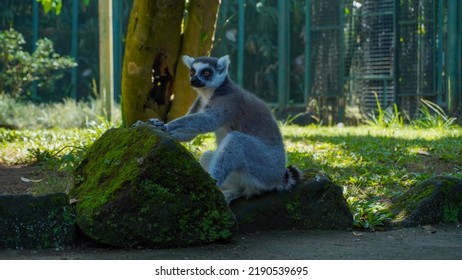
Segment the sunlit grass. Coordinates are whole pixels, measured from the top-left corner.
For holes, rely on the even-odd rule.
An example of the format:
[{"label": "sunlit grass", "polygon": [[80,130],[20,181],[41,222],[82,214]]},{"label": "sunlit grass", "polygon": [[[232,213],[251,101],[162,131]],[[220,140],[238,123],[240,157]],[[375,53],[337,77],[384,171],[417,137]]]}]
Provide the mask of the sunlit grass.
[{"label": "sunlit grass", "polygon": [[348,192],[362,193],[369,194],[368,188],[386,188],[391,191],[401,191],[413,184],[415,180],[440,174],[461,176],[462,154],[462,131],[459,127],[449,130],[401,128],[397,129],[387,128],[374,128],[365,126],[363,127],[330,128],[322,127],[303,128],[297,127],[284,127],[283,131],[288,152],[288,161],[302,168],[317,168],[329,173],[333,180],[346,188]]},{"label": "sunlit grass", "polygon": [[[462,128],[455,126],[448,129],[435,128],[425,129],[407,127],[391,128],[382,128],[370,126],[356,127],[306,127],[284,126],[282,130],[287,151],[288,164],[292,164],[302,169],[315,168],[323,171],[337,184],[343,188],[345,197],[354,215],[356,225],[365,228],[375,228],[390,217],[386,206],[388,201],[397,195],[401,194],[417,183],[436,175],[447,175],[462,178]],[[71,170],[80,162],[85,150],[111,125],[107,124],[94,125],[84,129],[0,130],[0,164],[25,164],[39,161],[56,170]],[[183,144],[198,158],[206,150],[215,149],[215,139],[211,133],[197,137],[193,142]],[[44,182],[42,187],[48,188]]]},{"label": "sunlit grass", "polygon": [[[61,129],[82,128],[86,128],[94,122],[101,123],[105,114],[101,99],[92,99],[88,101],[76,101],[72,99],[64,99],[62,102],[37,104],[30,101],[18,99],[2,93],[0,93],[0,127],[3,125],[12,126],[21,129],[28,129],[30,130],[60,128]],[[115,106],[112,114],[114,120],[121,120],[121,113],[119,106]]]},{"label": "sunlit grass", "polygon": [[[301,169],[313,168],[322,170],[330,176],[332,180],[344,188],[345,196],[355,196],[365,200],[374,197],[386,198],[406,190],[417,182],[436,175],[449,175],[462,178],[462,128],[456,127],[446,130],[439,129],[397,128],[380,128],[368,126],[356,127],[308,127],[284,126],[282,130],[287,151],[288,164],[296,165]],[[203,151],[215,148],[214,138],[211,134],[207,134],[198,141],[199,145],[185,144],[198,158]]]},{"label": "sunlit grass", "polygon": [[354,222],[356,226],[369,229],[376,229],[384,224],[390,217],[387,205],[392,198],[404,192],[417,183],[436,175],[447,175],[462,178],[462,129],[455,126],[449,129],[434,128],[424,129],[407,127],[395,128],[381,128],[369,126],[357,127],[297,127],[285,126],[283,130],[288,156],[288,161],[302,169],[313,168],[319,169],[327,173],[334,182],[343,187],[345,197],[354,216]]},{"label": "sunlit grass", "polygon": [[86,149],[104,133],[112,125],[106,122],[103,122],[99,124],[92,122],[84,129],[77,128],[65,129],[55,129],[19,130],[11,130],[0,128],[0,164],[8,165],[31,164],[42,162],[52,165],[51,167],[60,170],[65,170],[70,171],[78,164]]}]

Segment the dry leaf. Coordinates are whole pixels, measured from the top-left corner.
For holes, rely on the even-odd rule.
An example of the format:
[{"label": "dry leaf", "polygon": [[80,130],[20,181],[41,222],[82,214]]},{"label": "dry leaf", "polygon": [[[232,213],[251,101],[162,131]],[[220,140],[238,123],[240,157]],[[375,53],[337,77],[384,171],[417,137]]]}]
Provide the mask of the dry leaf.
[{"label": "dry leaf", "polygon": [[418,150],[417,153],[421,155],[430,156],[430,153],[426,151],[422,150]]},{"label": "dry leaf", "polygon": [[422,229],[428,233],[436,233],[437,229],[436,231],[436,228],[435,228],[430,225],[426,225],[422,226]]},{"label": "dry leaf", "polygon": [[43,181],[45,179],[30,179],[23,177],[21,177],[21,180],[24,182],[30,183],[29,182],[35,183]]}]

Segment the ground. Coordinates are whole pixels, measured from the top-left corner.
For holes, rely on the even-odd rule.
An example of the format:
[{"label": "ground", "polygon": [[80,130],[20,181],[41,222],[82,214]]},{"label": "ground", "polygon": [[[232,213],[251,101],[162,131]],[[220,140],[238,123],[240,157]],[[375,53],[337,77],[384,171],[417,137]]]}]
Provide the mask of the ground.
[{"label": "ground", "polygon": [[[168,249],[153,249],[137,248],[130,250],[125,250],[96,246],[86,242],[74,247],[68,248],[41,250],[0,250],[0,259],[322,259],[462,259],[462,226],[454,224],[431,225],[380,232],[367,232],[353,229],[349,231],[320,231],[316,230],[306,231],[295,230],[289,231],[270,231],[238,235],[233,238],[231,242],[197,247]],[[0,166],[0,194],[19,194],[29,192],[32,184],[21,179],[21,177],[29,179],[40,179],[43,174],[41,170],[33,166]]]}]

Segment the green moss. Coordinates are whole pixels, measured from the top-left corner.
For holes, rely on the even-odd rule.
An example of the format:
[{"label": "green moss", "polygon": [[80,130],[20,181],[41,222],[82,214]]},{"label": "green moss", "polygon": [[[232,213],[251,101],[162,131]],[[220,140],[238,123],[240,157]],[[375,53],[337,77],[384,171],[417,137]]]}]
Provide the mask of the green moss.
[{"label": "green moss", "polygon": [[429,222],[433,221],[448,222],[457,222],[462,204],[462,195],[455,188],[456,185],[461,184],[461,181],[455,178],[444,176],[438,176],[427,180],[419,184],[400,197],[394,200],[390,208],[394,212],[393,222],[397,225],[401,225],[401,223],[419,223],[423,220]]},{"label": "green moss", "polygon": [[0,247],[13,248],[23,248],[40,249],[54,247],[60,247],[71,244],[74,240],[75,220],[75,215],[73,209],[69,204],[68,196],[64,194],[51,194],[49,195],[36,197],[28,195],[14,196],[5,196],[0,198],[0,205],[4,205],[9,211],[0,215]]},{"label": "green moss", "polygon": [[231,229],[234,224],[233,214],[226,205],[222,194],[208,174],[203,170],[193,156],[179,143],[145,126],[135,128],[126,128],[109,131],[92,146],[81,166],[77,169],[76,176],[83,179],[77,182],[75,188],[71,190],[70,195],[79,198],[77,208],[79,225],[91,237],[105,243],[124,247],[144,243],[161,247],[187,245],[210,242],[217,239],[228,239],[231,235]]},{"label": "green moss", "polygon": [[[219,211],[213,209],[205,213],[204,218],[200,221],[199,226],[200,230],[204,233],[201,237],[202,240],[206,240],[210,237],[214,239],[229,239],[233,233],[229,230],[233,227],[235,222],[233,217],[230,212],[224,215]],[[217,223],[222,223],[225,225],[222,227],[216,227]]]},{"label": "green moss", "polygon": [[299,193],[292,199],[294,200],[288,200],[286,204],[286,209],[289,216],[290,217],[295,221],[301,221],[303,218],[302,210],[301,197],[300,193]]},{"label": "green moss", "polygon": [[393,214],[393,220],[396,222],[400,222],[407,218],[418,206],[420,202],[424,199],[428,198],[435,190],[435,186],[430,183],[425,183],[418,188],[412,189],[406,193],[401,197],[395,200],[395,201],[390,207]]},{"label": "green moss", "polygon": [[443,206],[443,222],[451,222],[458,223],[459,221],[459,215],[461,208],[462,201],[461,204],[454,204],[450,202]]},{"label": "green moss", "polygon": [[[85,200],[78,204],[77,211],[93,211],[112,200],[120,189],[125,185],[132,183],[135,179],[139,177],[139,161],[143,161],[145,156],[157,143],[156,138],[151,135],[146,135],[150,132],[146,129],[133,130],[121,129],[111,129],[96,142],[87,153],[86,158],[92,158],[77,168],[76,175],[79,179],[76,183],[76,187],[72,189],[71,196],[81,196],[86,193],[93,195],[91,197],[87,196]],[[139,134],[139,139],[145,139],[152,142],[139,143],[133,141],[133,131]],[[109,183],[108,178],[112,178]]]}]

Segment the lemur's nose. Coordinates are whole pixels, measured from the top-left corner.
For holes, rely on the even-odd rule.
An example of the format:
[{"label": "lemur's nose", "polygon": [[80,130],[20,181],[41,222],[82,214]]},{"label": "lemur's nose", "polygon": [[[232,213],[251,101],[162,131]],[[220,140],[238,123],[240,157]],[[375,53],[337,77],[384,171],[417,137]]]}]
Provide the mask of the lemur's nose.
[{"label": "lemur's nose", "polygon": [[196,87],[203,87],[204,85],[200,79],[196,76],[193,76],[190,81],[191,86]]}]

